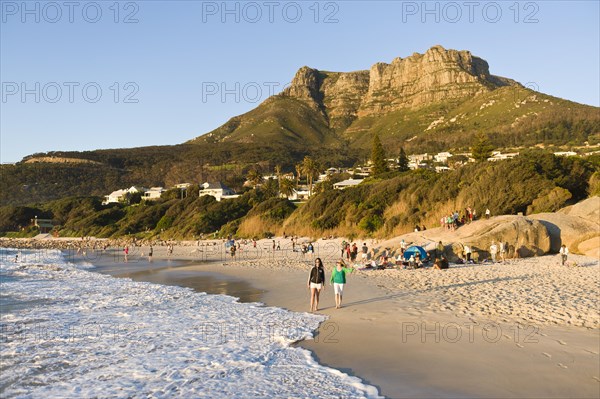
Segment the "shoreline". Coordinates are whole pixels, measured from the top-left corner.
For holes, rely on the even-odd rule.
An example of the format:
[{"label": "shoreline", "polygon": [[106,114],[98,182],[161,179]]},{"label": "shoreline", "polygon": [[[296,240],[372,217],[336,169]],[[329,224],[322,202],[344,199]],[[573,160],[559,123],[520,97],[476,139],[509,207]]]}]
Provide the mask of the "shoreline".
[{"label": "shoreline", "polygon": [[[319,313],[330,317],[318,329],[313,340],[300,341],[297,345],[310,351],[315,360],[322,364],[358,377],[365,383],[377,387],[381,395],[394,398],[417,397],[561,397],[570,396],[597,398],[600,376],[597,364],[599,349],[599,329],[591,328],[531,323],[516,323],[497,315],[490,317],[462,314],[445,309],[431,310],[418,295],[408,290],[392,290],[382,282],[387,271],[380,275],[363,273],[351,276],[345,292],[344,307],[338,310],[334,308],[332,289],[328,286],[323,294]],[[172,282],[183,284],[192,276],[212,276],[218,280],[230,279],[243,281],[260,292],[260,303],[299,312],[307,312],[309,296],[305,284],[308,267],[306,261],[276,260],[201,263],[182,257],[171,262],[186,262],[163,270]],[[141,262],[137,278],[143,279],[153,272],[158,262],[165,262],[160,249],[155,255],[156,263]],[[455,337],[457,330],[463,335],[459,341],[451,342]],[[551,261],[549,256],[541,261]],[[535,370],[535,375],[530,375],[530,370]]]}]

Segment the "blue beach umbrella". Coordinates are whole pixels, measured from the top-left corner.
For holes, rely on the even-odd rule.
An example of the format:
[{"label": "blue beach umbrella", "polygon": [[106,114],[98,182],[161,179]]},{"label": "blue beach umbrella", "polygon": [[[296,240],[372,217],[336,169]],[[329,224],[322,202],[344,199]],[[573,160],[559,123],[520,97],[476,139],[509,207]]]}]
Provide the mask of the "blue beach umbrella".
[{"label": "blue beach umbrella", "polygon": [[412,256],[416,257],[416,254],[419,253],[420,255],[420,259],[423,260],[427,257],[427,254],[425,250],[420,246],[411,246],[404,251],[403,257],[407,260]]}]

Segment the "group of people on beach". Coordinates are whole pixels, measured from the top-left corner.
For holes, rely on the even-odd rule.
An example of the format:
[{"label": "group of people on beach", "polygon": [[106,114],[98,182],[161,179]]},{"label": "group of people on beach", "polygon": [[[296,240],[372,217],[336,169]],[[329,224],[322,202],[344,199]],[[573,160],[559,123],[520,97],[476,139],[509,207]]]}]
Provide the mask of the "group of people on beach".
[{"label": "group of people on beach", "polygon": [[[443,216],[440,220],[440,227],[452,231],[463,225],[468,224],[477,219],[477,213],[475,209],[470,207],[466,207],[461,215],[458,210],[448,215]],[[485,218],[488,219],[491,217],[491,211],[486,207],[485,214]]]},{"label": "group of people on beach", "polygon": [[[314,266],[311,269],[308,277],[307,286],[310,291],[310,311],[314,312],[319,310],[319,300],[321,291],[324,291],[326,283],[324,266],[321,258],[316,258]],[[346,275],[355,271],[354,267],[347,267],[344,261],[340,258],[332,270],[329,282],[333,287],[335,296],[336,309],[342,308],[342,299],[344,287],[346,283]]]}]

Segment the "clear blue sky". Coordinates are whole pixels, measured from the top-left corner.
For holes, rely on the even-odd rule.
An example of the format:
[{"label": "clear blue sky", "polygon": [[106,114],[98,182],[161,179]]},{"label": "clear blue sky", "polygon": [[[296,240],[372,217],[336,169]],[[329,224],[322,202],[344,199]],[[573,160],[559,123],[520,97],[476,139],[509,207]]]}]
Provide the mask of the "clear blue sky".
[{"label": "clear blue sky", "polygon": [[[14,162],[29,154],[54,150],[84,150],[180,143],[215,129],[231,117],[249,111],[268,96],[270,90],[280,91],[292,78],[298,68],[305,65],[324,70],[345,71],[368,69],[372,64],[425,51],[436,43],[452,49],[467,50],[489,62],[492,74],[510,77],[544,93],[587,104],[599,106],[599,1],[476,2],[471,6],[462,1],[452,2],[369,1],[227,2],[194,1],[141,1],[125,2],[105,1],[43,2],[1,1],[0,60],[2,91],[0,118],[0,161]],[[231,90],[222,99],[222,89]]]}]

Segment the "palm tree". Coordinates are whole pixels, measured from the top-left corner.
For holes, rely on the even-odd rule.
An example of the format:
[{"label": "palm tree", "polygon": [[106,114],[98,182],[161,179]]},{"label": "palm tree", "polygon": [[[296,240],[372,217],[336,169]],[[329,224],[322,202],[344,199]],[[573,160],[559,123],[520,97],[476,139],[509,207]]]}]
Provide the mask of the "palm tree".
[{"label": "palm tree", "polygon": [[277,164],[274,169],[278,182],[278,189],[281,190],[281,181],[282,169],[281,165]]},{"label": "palm tree", "polygon": [[296,173],[296,182],[298,186],[299,182],[299,181],[301,177],[303,169],[301,162],[300,164],[295,165]]},{"label": "palm tree", "polygon": [[247,178],[252,184],[255,189],[260,183],[261,183],[263,179],[263,175],[262,174],[259,170],[258,168],[252,168],[248,173]]},{"label": "palm tree", "polygon": [[311,158],[306,155],[302,163],[302,170],[307,177],[307,181],[309,185],[309,196],[312,195],[312,191],[313,181],[315,175],[319,170],[317,163]]},{"label": "palm tree", "polygon": [[284,178],[280,183],[280,191],[284,196],[288,197],[292,196],[297,186],[296,182],[292,179]]}]

